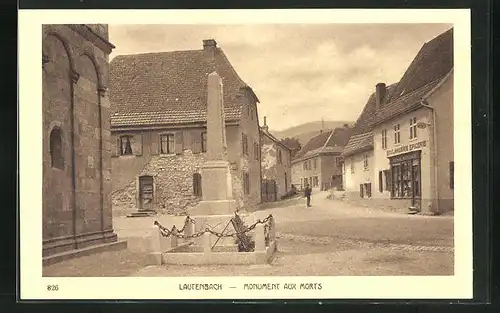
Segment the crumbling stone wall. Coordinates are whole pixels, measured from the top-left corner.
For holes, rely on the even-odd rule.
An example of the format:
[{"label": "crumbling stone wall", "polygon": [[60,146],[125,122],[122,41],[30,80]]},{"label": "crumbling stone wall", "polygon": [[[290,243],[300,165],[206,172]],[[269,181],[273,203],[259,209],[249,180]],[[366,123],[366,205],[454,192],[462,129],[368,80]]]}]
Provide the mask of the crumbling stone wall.
[{"label": "crumbling stone wall", "polygon": [[[189,150],[185,150],[182,155],[152,156],[141,172],[137,173],[136,177],[146,175],[153,176],[155,187],[154,193],[155,211],[162,214],[177,215],[183,215],[187,214],[189,209],[195,206],[201,201],[201,197],[195,197],[193,187],[193,175],[199,172],[205,160],[205,154],[194,154]],[[127,213],[134,212],[138,209],[137,192],[138,192],[137,179],[135,178],[122,188],[113,192],[112,197],[113,209],[117,212]],[[233,195],[237,203],[238,208],[244,208],[242,183],[238,177],[236,171],[232,170]]]}]

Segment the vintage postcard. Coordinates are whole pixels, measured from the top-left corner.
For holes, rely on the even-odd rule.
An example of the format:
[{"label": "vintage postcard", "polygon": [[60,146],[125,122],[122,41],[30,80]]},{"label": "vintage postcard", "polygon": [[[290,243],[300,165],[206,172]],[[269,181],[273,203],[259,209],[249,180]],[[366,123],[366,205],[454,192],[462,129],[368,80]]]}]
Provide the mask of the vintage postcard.
[{"label": "vintage postcard", "polygon": [[262,10],[52,11],[20,10],[19,17],[20,207],[20,299],[375,299],[472,298],[472,258],[470,10]]}]

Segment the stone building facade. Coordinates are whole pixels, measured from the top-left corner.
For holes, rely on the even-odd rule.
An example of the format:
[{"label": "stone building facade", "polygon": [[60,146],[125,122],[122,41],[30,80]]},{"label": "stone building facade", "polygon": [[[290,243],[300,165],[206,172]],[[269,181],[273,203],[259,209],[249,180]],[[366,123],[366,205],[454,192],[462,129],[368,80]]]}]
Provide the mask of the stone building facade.
[{"label": "stone building facade", "polygon": [[269,132],[268,126],[266,121],[266,117],[264,117],[264,124],[261,128],[260,142],[261,150],[262,184],[262,193],[261,197],[263,202],[269,202],[278,200],[288,192],[291,186],[292,181],[291,174],[291,168],[292,150],[281,142]]},{"label": "stone building facade", "polygon": [[341,153],[351,134],[351,129],[346,125],[342,128],[338,128],[332,131],[322,132],[318,135],[314,137],[300,150],[292,161],[292,183],[299,189],[303,189],[307,183],[313,190],[327,190],[330,188],[342,189],[342,182]]},{"label": "stone building facade", "polygon": [[117,56],[110,64],[111,79],[110,84],[111,110],[112,154],[113,211],[125,213],[148,210],[173,214],[183,214],[200,202],[202,194],[200,169],[206,159],[206,125],[207,83],[208,75],[215,71],[222,77],[222,83],[228,159],[231,164],[233,194],[239,209],[253,210],[260,201],[260,179],[261,175],[260,156],[260,137],[257,107],[258,99],[250,87],[242,81],[221,49],[216,46],[216,41],[211,39],[203,41],[203,49],[195,50]]},{"label": "stone building facade", "polygon": [[[357,123],[369,128],[369,132],[361,135],[353,136],[343,153],[345,178],[347,182],[346,195],[347,199],[366,198],[368,202],[399,209],[413,208],[426,213],[442,213],[454,210],[453,199],[454,180],[453,123],[453,30],[451,29],[425,44],[410,65],[400,81],[389,88],[389,92],[383,92],[386,88],[383,83],[377,84],[374,96],[376,100],[368,103],[364,111],[370,111],[370,119],[360,116]],[[358,175],[350,175],[352,167],[358,168],[357,163],[366,153],[370,156],[368,173],[362,177]],[[364,140],[360,140],[360,136],[364,136]]]},{"label": "stone building facade", "polygon": [[108,40],[108,25],[71,25],[44,25],[42,34],[43,92],[43,256],[48,257],[62,253],[70,254],[76,250],[104,244],[123,247],[124,242],[118,242],[113,229],[111,203],[111,176],[110,113],[107,89],[108,77],[108,55],[114,47]]}]

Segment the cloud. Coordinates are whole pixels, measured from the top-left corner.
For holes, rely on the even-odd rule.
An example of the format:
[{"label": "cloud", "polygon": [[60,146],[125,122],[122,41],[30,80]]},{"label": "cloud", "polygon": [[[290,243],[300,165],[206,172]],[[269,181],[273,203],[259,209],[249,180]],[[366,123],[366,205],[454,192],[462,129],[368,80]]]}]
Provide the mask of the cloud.
[{"label": "cloud", "polygon": [[201,49],[203,39],[213,38],[224,51],[242,79],[252,87],[261,101],[259,105],[259,117],[267,116],[270,128],[278,130],[323,118],[327,120],[356,120],[377,82],[393,83],[398,81],[422,45],[452,26],[446,24],[257,24],[253,25],[109,25],[110,40],[116,47],[110,58],[120,54]]}]

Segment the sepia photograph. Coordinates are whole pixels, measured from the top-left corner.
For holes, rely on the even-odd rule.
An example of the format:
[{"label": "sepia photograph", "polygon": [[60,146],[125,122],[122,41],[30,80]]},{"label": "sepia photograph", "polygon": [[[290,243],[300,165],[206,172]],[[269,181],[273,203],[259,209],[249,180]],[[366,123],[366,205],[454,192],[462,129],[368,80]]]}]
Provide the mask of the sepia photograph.
[{"label": "sepia photograph", "polygon": [[[471,129],[457,130],[457,110],[471,110],[455,103],[457,83],[454,78],[457,39],[455,22],[444,19],[427,22],[285,22],[254,23],[242,21],[210,23],[123,23],[42,23],[39,27],[42,58],[40,104],[42,135],[39,143],[41,172],[40,228],[38,260],[46,289],[56,298],[64,278],[107,278],[176,278],[173,288],[180,292],[210,293],[221,296],[221,292],[239,291],[324,292],[328,286],[320,277],[450,277],[456,276],[456,232],[455,209],[462,210],[469,225],[472,217],[466,201],[455,205],[455,149],[463,150],[456,136]],[[236,283],[223,283],[221,277],[232,277]],[[289,282],[278,277],[294,277]]]}]

